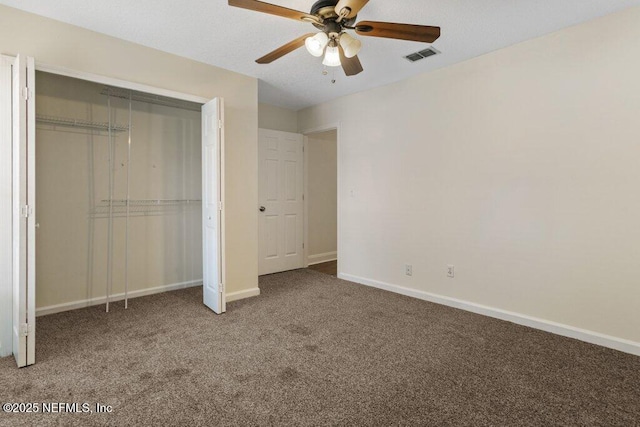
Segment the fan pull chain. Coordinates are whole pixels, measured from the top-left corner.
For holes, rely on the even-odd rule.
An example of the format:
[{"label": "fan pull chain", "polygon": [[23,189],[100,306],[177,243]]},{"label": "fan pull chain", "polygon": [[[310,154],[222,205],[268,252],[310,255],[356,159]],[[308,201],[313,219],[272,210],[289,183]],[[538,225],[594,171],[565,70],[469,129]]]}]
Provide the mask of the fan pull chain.
[{"label": "fan pull chain", "polygon": [[[331,67],[333,68],[331,74],[331,84],[335,84],[336,83],[335,72],[335,67]],[[322,74],[323,76],[327,76],[329,73],[328,68],[325,66],[323,69]]]}]

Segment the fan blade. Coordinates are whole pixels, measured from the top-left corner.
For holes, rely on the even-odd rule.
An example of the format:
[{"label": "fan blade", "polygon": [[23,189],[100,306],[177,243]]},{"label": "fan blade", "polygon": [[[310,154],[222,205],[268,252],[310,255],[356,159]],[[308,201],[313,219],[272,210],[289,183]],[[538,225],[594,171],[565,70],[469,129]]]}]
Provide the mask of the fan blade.
[{"label": "fan blade", "polygon": [[256,60],[257,63],[262,64],[266,64],[270,63],[291,52],[303,46],[305,43],[306,38],[311,37],[315,35],[314,33],[308,33],[284,45],[262,57]]},{"label": "fan blade", "polygon": [[340,0],[335,7],[335,11],[338,16],[342,16],[341,13],[344,8],[348,9],[348,13],[343,17],[349,19],[357,15],[360,10],[367,4],[369,0]]},{"label": "fan blade", "polygon": [[228,4],[232,6],[265,13],[283,17],[293,19],[299,21],[304,19],[318,21],[318,18],[303,12],[267,3],[255,0],[228,0]]},{"label": "fan blade", "polygon": [[340,45],[339,48],[340,61],[344,71],[347,76],[351,76],[356,75],[363,71],[363,68],[357,56],[351,58],[347,58],[344,54],[343,48]]},{"label": "fan blade", "polygon": [[362,36],[368,36],[397,39],[430,43],[434,42],[440,35],[440,27],[425,26],[417,25],[380,22],[364,21],[356,24],[356,33]]}]

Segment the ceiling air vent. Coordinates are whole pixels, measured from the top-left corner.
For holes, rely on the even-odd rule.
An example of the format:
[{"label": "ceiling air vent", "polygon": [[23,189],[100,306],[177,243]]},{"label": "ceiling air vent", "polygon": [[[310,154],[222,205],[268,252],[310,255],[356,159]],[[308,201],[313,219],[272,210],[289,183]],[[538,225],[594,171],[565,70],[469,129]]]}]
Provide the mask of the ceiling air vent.
[{"label": "ceiling air vent", "polygon": [[407,55],[407,56],[404,57],[411,62],[415,62],[423,59],[440,53],[439,51],[432,47],[429,48],[425,49],[418,52]]}]

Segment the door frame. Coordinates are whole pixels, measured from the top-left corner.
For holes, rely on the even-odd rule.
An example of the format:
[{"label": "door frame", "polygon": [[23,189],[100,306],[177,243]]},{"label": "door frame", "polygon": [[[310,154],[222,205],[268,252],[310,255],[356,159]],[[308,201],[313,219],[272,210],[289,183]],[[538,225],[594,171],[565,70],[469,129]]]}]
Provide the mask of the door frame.
[{"label": "door frame", "polygon": [[[35,70],[106,85],[131,90],[202,104],[203,105],[215,98],[210,99],[194,95],[129,81],[71,69],[38,61],[36,59],[35,64]],[[223,283],[223,301],[226,301],[226,253],[225,249],[226,231],[225,166],[225,147],[224,139],[225,135],[224,116],[224,103],[221,102],[221,109],[220,114],[223,124],[220,133],[220,195],[223,207],[220,212],[220,227],[219,231],[220,247],[220,271],[221,283]],[[200,173],[204,176],[204,170]]]},{"label": "door frame", "polygon": [[67,68],[40,62],[36,58],[35,67],[36,71],[40,71],[102,84],[119,87],[125,89],[133,90],[177,99],[187,101],[203,104],[212,100],[207,98],[175,91],[160,88],[153,86],[100,75],[81,71],[77,71]]},{"label": "door frame", "polygon": [[308,238],[308,177],[307,173],[308,151],[307,147],[308,143],[308,136],[312,134],[335,130],[336,134],[337,186],[337,272],[338,278],[341,273],[342,239],[341,223],[342,203],[341,166],[342,159],[341,150],[342,130],[341,122],[333,122],[328,124],[312,128],[302,130],[304,151],[304,209],[303,213],[304,225],[304,240],[305,244],[304,251],[304,262],[305,268],[308,267],[308,248],[309,250]]},{"label": "door frame", "polygon": [[[75,70],[38,61],[36,57],[35,66],[35,71],[40,71],[63,76],[75,78],[96,83],[168,97],[181,100],[204,104],[212,99],[153,86],[87,72]],[[220,158],[220,177],[221,195],[224,209],[221,212],[220,244],[221,268],[221,277],[222,283],[226,284],[225,247],[225,216],[226,210],[225,191],[225,160],[223,151]],[[0,293],[3,297],[8,296],[12,301],[13,293],[13,279],[7,283],[8,289]],[[1,54],[3,60],[12,62],[16,57],[13,55],[9,55]],[[6,260],[0,258],[0,266],[5,265],[7,261],[12,267],[12,259]],[[2,345],[2,354],[6,353],[5,348],[6,344],[3,338]],[[12,325],[13,322],[13,316],[6,317]],[[6,114],[0,118],[3,122],[7,119]],[[8,119],[11,120],[11,111],[10,110]],[[10,219],[13,223],[13,213]],[[226,286],[224,286],[224,291],[226,294]],[[10,257],[13,258],[13,250]],[[4,306],[1,301],[0,306]],[[5,319],[0,319],[3,323]]]}]

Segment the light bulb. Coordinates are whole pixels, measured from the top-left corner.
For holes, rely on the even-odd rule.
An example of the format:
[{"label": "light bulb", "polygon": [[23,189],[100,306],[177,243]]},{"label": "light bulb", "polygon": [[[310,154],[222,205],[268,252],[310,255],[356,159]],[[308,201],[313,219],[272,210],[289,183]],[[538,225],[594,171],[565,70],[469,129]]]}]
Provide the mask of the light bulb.
[{"label": "light bulb", "polygon": [[340,46],[343,48],[345,57],[351,58],[357,55],[361,48],[361,42],[357,39],[346,33],[342,33],[340,37]]},{"label": "light bulb", "polygon": [[314,56],[319,57],[323,55],[324,49],[327,45],[329,41],[327,34],[323,32],[318,32],[315,36],[306,38],[305,42],[305,46],[309,53]]},{"label": "light bulb", "polygon": [[339,53],[337,46],[329,46],[326,50],[325,57],[323,61],[323,65],[331,67],[337,67],[341,65]]}]

